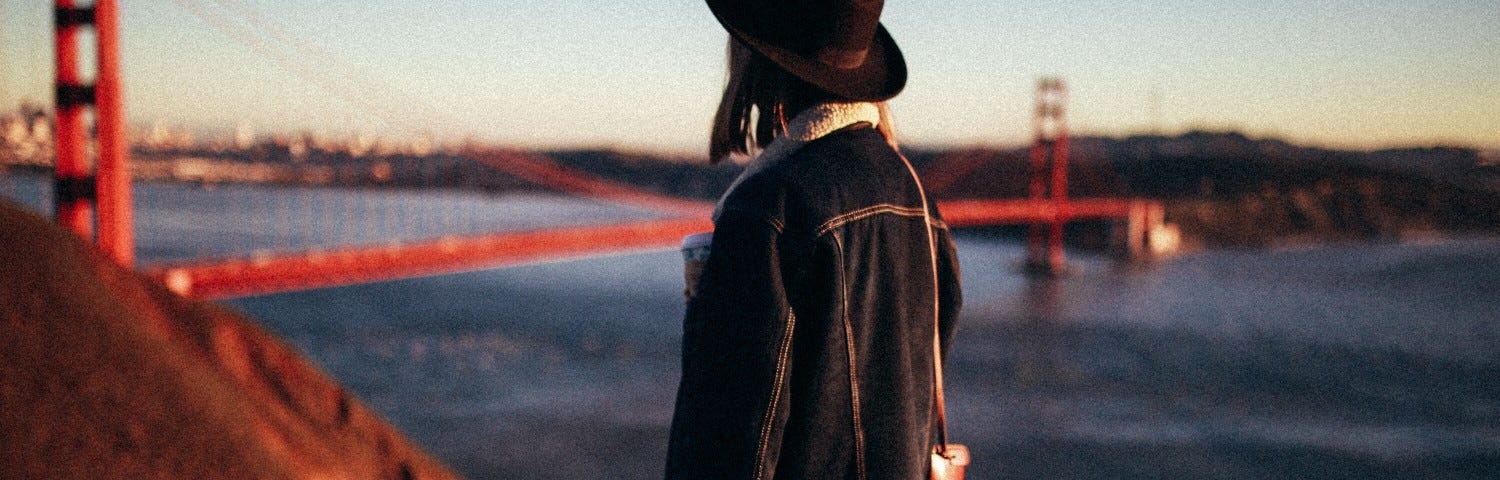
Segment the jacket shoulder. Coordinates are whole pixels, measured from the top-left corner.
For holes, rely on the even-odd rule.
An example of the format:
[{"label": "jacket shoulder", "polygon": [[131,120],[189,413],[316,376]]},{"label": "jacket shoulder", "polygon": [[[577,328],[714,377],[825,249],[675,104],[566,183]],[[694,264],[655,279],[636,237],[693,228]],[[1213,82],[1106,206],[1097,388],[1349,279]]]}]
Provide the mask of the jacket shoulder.
[{"label": "jacket shoulder", "polygon": [[807,143],[787,157],[748,176],[725,198],[724,211],[763,217],[788,228],[803,226],[811,229],[829,219],[851,211],[876,205],[889,204],[918,208],[920,204],[915,187],[900,157],[875,128],[857,128],[837,132]]}]

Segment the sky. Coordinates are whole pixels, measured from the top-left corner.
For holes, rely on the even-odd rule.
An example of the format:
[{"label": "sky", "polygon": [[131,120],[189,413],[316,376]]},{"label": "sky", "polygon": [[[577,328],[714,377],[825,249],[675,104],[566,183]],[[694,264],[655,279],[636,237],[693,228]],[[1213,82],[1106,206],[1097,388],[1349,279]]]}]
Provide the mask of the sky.
[{"label": "sky", "polygon": [[[1224,1],[888,0],[882,18],[904,53],[911,73],[906,91],[891,102],[902,142],[931,147],[1010,146],[1028,142],[1035,85],[1043,76],[1060,76],[1070,87],[1068,118],[1073,135],[1230,130],[1309,145],[1358,149],[1442,145],[1500,148],[1500,2],[1493,0],[1402,0]],[[493,0],[481,3],[450,0],[122,0],[126,109],[133,124],[230,131],[242,126],[263,134],[291,131],[478,139],[525,148],[611,148],[692,155],[706,150],[708,124],[723,84],[726,35],[700,0]],[[0,109],[24,100],[48,102],[52,66],[50,1],[0,0]]]}]

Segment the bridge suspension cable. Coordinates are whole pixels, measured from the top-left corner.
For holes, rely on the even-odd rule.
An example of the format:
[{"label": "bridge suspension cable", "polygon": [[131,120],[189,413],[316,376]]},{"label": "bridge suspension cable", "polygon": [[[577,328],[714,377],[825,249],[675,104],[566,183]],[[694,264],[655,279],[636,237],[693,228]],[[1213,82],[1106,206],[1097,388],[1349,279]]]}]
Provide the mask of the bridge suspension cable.
[{"label": "bridge suspension cable", "polygon": [[[387,125],[418,133],[432,132],[434,125],[462,125],[458,120],[414,96],[375,79],[290,30],[280,26],[245,2],[226,2],[222,0],[171,0],[215,30],[270,62],[274,66],[307,82],[324,92],[374,117]],[[407,114],[394,108],[393,104],[416,106],[421,112],[422,119],[413,119]]]}]

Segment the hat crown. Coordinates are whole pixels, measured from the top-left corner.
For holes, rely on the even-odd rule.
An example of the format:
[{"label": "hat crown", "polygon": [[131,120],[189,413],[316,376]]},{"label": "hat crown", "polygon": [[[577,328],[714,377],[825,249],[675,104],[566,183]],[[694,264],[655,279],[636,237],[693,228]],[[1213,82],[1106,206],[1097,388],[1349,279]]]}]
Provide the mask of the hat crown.
[{"label": "hat crown", "polygon": [[901,91],[906,81],[906,67],[899,49],[879,20],[884,0],[704,0],[717,19],[734,38],[794,75],[826,91],[850,100],[877,101],[888,99]]},{"label": "hat crown", "polygon": [[710,0],[709,4],[717,4],[732,18],[738,19],[740,27],[748,34],[785,49],[799,53],[836,68],[853,68],[862,64],[873,43],[883,5],[883,0]]}]

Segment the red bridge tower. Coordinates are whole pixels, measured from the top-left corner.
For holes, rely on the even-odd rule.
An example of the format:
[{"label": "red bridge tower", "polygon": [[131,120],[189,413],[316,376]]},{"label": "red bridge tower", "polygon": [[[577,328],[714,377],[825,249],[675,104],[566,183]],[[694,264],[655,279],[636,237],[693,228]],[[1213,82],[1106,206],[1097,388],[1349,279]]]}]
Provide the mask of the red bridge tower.
[{"label": "red bridge tower", "polygon": [[[1030,152],[1030,159],[1032,176],[1029,187],[1030,198],[1035,202],[1049,201],[1060,207],[1068,201],[1068,171],[1069,137],[1065,112],[1067,93],[1064,82],[1060,78],[1048,77],[1040,80],[1038,84],[1034,121],[1035,137]],[[1059,213],[1048,223],[1035,223],[1030,226],[1028,244],[1027,270],[1042,273],[1061,273],[1065,268],[1065,257],[1063,247],[1063,227],[1068,220],[1059,207]]]},{"label": "red bridge tower", "polygon": [[[77,7],[75,0],[55,0],[57,144],[55,174],[56,209],[59,223],[87,239],[93,239],[96,224],[98,246],[110,257],[128,267],[134,262],[131,180],[128,168],[128,143],[124,121],[119,49],[119,16],[116,0],[96,0],[91,7]],[[84,84],[79,71],[78,39],[81,29],[93,25],[97,44],[97,65],[94,85]],[[94,129],[97,133],[97,167],[90,169],[89,126],[85,124],[86,109],[92,105],[94,112]]]}]

